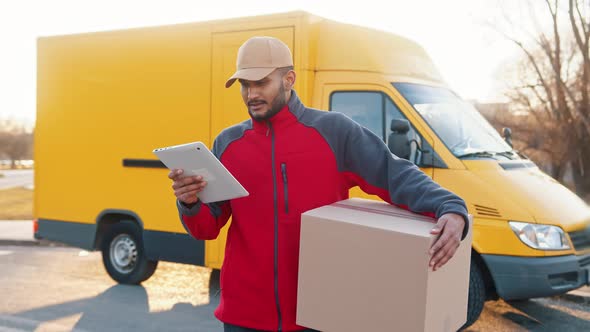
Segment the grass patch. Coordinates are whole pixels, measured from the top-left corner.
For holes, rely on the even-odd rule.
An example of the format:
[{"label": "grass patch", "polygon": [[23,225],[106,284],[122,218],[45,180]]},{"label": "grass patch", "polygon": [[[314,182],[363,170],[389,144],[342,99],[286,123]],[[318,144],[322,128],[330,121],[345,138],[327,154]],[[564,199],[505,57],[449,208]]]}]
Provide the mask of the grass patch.
[{"label": "grass patch", "polygon": [[32,215],[33,207],[33,191],[23,188],[12,188],[8,189],[0,190],[0,220],[30,220],[34,217]]}]

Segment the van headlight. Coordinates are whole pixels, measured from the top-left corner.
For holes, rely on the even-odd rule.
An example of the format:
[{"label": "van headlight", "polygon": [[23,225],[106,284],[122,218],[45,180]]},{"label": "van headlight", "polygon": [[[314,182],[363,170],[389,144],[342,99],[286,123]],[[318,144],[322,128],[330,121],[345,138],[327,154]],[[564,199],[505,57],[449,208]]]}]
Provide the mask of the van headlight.
[{"label": "van headlight", "polygon": [[510,221],[509,224],[511,228],[519,239],[528,246],[534,249],[545,250],[561,250],[570,249],[569,243],[564,232],[560,227],[549,225],[529,224],[531,223],[518,222]]}]

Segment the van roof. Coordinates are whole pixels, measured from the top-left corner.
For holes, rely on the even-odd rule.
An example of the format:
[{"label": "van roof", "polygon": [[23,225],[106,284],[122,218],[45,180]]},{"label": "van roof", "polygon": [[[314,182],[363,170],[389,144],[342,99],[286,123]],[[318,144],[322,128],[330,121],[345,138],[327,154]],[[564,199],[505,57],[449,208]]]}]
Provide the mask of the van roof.
[{"label": "van roof", "polygon": [[319,56],[316,65],[318,71],[339,70],[347,70],[382,73],[398,81],[412,81],[421,80],[437,84],[444,85],[444,80],[423,47],[411,40],[395,34],[368,28],[326,20],[319,21],[319,35],[317,48]]},{"label": "van roof", "polygon": [[[205,27],[215,32],[248,28],[261,27],[265,25],[260,23],[267,21],[271,24],[294,19],[299,20],[312,38],[304,38],[309,44],[311,58],[304,62],[304,70],[323,71],[347,71],[370,72],[385,74],[392,81],[401,81],[419,83],[423,82],[438,85],[446,85],[442,77],[423,47],[411,40],[392,33],[330,20],[304,11],[293,11],[289,12],[233,18],[159,26],[124,29],[126,31],[147,31],[151,29],[168,28]],[[98,35],[105,36],[118,33],[123,30],[104,31],[73,34],[68,35],[39,37],[40,40],[59,38],[86,38],[92,35]]]},{"label": "van roof", "polygon": [[[341,70],[382,73],[393,81],[421,82],[445,86],[446,84],[430,57],[422,46],[412,40],[393,33],[331,20],[303,11],[293,11],[284,13],[264,15],[246,18],[242,18],[244,24],[250,20],[259,20],[263,18],[271,20],[279,20],[297,17],[311,26],[308,31],[317,34],[318,38],[310,38],[310,43],[318,43],[310,47],[316,50],[316,59],[311,59],[312,68],[303,68],[318,71],[337,71]],[[230,20],[219,21],[226,22]]]}]

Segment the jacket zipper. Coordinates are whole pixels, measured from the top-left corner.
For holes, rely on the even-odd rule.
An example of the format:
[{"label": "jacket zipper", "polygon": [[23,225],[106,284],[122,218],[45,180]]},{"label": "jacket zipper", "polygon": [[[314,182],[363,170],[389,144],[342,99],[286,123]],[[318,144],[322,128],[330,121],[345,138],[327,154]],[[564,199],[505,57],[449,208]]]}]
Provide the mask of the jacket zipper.
[{"label": "jacket zipper", "polygon": [[275,297],[278,319],[278,331],[281,332],[282,330],[282,318],[279,297],[278,270],[278,229],[279,225],[278,220],[278,199],[277,176],[275,166],[275,141],[274,132],[271,124],[268,120],[268,128],[267,135],[269,131],[271,135],[271,151],[272,167],[274,199],[274,268],[274,279]]},{"label": "jacket zipper", "polygon": [[288,202],[288,183],[287,172],[286,163],[282,163],[281,165],[282,177],[283,179],[284,193],[285,213],[287,214],[289,213]]}]

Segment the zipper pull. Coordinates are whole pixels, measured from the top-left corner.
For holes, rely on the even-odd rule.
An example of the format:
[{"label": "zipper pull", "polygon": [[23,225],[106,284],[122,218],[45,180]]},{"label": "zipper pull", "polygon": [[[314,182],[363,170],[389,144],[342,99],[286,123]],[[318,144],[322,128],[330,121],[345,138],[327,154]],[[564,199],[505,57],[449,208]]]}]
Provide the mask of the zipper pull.
[{"label": "zipper pull", "polygon": [[266,135],[268,138],[271,128],[270,120],[267,120],[267,124],[268,128],[266,134]]},{"label": "zipper pull", "polygon": [[283,182],[286,184],[288,183],[286,171],[286,165],[287,164],[283,163],[281,165],[282,174],[283,178]]}]

